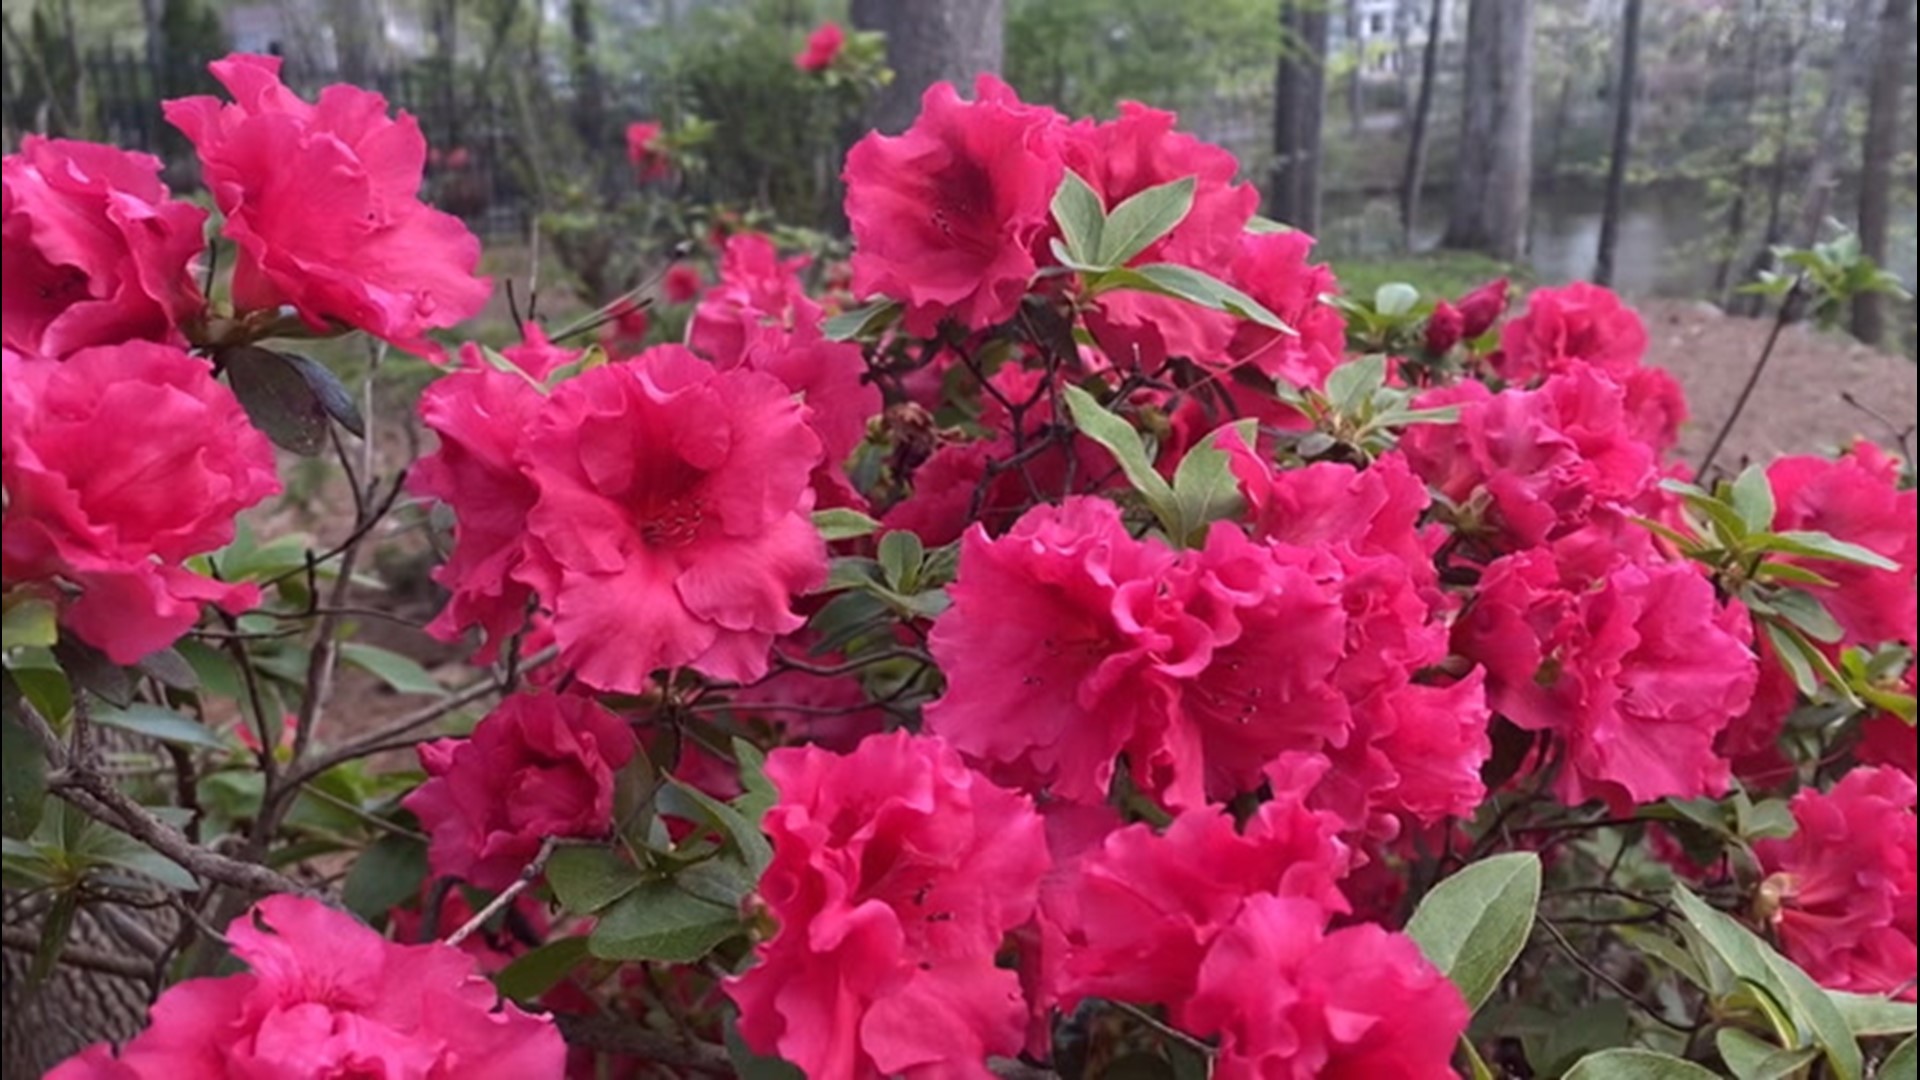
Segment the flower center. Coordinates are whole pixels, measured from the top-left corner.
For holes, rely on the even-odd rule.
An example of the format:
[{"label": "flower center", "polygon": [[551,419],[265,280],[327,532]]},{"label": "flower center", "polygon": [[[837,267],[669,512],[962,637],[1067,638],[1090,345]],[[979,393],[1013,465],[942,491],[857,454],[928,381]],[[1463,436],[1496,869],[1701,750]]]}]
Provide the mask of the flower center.
[{"label": "flower center", "polygon": [[697,536],[704,519],[704,503],[698,496],[686,495],[664,500],[645,510],[638,526],[641,537],[646,546],[656,548],[685,546]]}]

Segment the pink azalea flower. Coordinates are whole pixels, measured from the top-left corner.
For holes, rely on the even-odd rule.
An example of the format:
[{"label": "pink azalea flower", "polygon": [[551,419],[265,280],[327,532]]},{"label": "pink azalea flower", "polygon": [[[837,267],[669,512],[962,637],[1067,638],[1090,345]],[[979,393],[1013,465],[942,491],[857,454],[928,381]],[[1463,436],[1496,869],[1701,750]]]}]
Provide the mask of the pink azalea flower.
[{"label": "pink azalea flower", "polygon": [[853,274],[857,294],[891,298],[905,304],[907,332],[929,338],[943,319],[952,318],[969,329],[981,329],[1012,317],[1035,272],[1032,243],[1050,223],[1050,205],[1063,173],[1058,143],[1059,117],[1049,109],[1022,104],[1009,86],[984,74],[976,83],[976,101],[964,102],[950,83],[936,84],[925,93],[921,115],[902,136],[867,135],[849,153],[845,170],[846,210],[854,237]]},{"label": "pink azalea flower", "polygon": [[688,346],[721,366],[733,366],[744,356],[748,340],[766,327],[790,333],[803,326],[817,329],[822,309],[807,296],[800,275],[811,261],[803,254],[782,260],[771,240],[759,233],[738,233],[726,239],[721,258],[718,281],[698,303],[688,329]]},{"label": "pink azalea flower", "polygon": [[39,583],[56,596],[56,579],[79,590],[61,613],[63,624],[118,663],[130,664],[171,643],[196,623],[205,602],[238,614],[256,604],[259,591],[252,585],[228,584],[200,576],[181,564],[189,558],[222,547],[232,539],[236,514],[279,490],[271,445],[250,423],[231,391],[213,378],[209,365],[169,346],[137,341],[75,352],[64,361],[24,359],[9,351],[4,357],[4,464],[4,577],[7,584]]},{"label": "pink azalea flower", "polygon": [[0,343],[27,355],[60,358],[86,347],[141,339],[183,346],[182,325],[200,314],[206,304],[191,266],[204,247],[205,211],[172,198],[160,180],[161,161],[153,157],[90,143],[48,139],[29,133],[16,153],[0,163]]},{"label": "pink azalea flower", "polygon": [[1257,785],[1261,766],[1285,749],[1314,749],[1345,738],[1346,710],[1326,679],[1340,654],[1344,620],[1336,600],[1307,573],[1227,525],[1216,526],[1203,549],[1178,555],[1160,544],[1132,539],[1109,501],[1080,498],[1031,511],[998,541],[977,526],[963,538],[953,606],[935,626],[929,645],[948,677],[947,692],[926,711],[928,726],[1008,782],[1086,803],[1104,800],[1122,753],[1136,787],[1176,808]]},{"label": "pink azalea flower", "polygon": [[1780,531],[1812,530],[1865,547],[1899,564],[1898,570],[1884,570],[1828,560],[1792,560],[1835,582],[1834,586],[1808,586],[1842,625],[1848,643],[1871,645],[1915,641],[1917,534],[1920,511],[1914,488],[1900,488],[1900,463],[1874,444],[1862,441],[1837,459],[1813,456],[1781,457],[1767,468],[1777,507],[1773,528]]},{"label": "pink azalea flower", "polygon": [[311,900],[282,895],[266,898],[231,923],[226,933],[234,954],[252,969],[236,976],[190,979],[165,990],[150,1008],[150,1026],[126,1044],[116,1059],[106,1045],[97,1046],[53,1069],[48,1080],[226,1080],[233,1077],[313,1078],[351,1076],[414,1077],[420,1080],[559,1080],[564,1071],[566,1044],[548,1019],[500,1001],[492,984],[477,972],[474,957],[441,944],[392,944],[350,917]]},{"label": "pink azalea flower", "polygon": [[683,348],[661,345],[632,361],[597,367],[559,385],[523,438],[517,459],[539,492],[526,524],[527,559],[516,572],[550,608],[562,663],[591,686],[610,691],[640,692],[658,669],[688,666],[717,678],[748,682],[766,673],[771,641],[801,626],[791,601],[826,579],[825,548],[810,519],[809,477],[821,458],[821,445],[788,387],[770,375],[748,370],[718,371]]},{"label": "pink azalea flower", "polygon": [[658,121],[636,121],[626,126],[625,137],[627,155],[638,179],[643,183],[658,180],[672,175],[673,162],[668,150],[662,145],[663,127]]},{"label": "pink azalea flower", "polygon": [[1529,297],[1526,311],[1501,328],[1501,349],[1490,359],[1499,375],[1517,384],[1582,366],[1596,367],[1617,378],[1639,368],[1649,340],[1640,317],[1607,288],[1580,281],[1561,287],[1536,289]]},{"label": "pink azalea flower", "polygon": [[408,480],[412,491],[444,503],[456,516],[453,552],[432,574],[450,592],[448,603],[427,629],[440,640],[453,641],[469,628],[480,627],[484,639],[478,662],[491,663],[501,644],[525,624],[533,591],[517,573],[526,558],[526,521],[538,498],[538,490],[517,459],[522,436],[546,404],[545,395],[526,379],[490,367],[475,355],[469,368],[438,379],[423,392],[419,407],[421,421],[439,437],[438,449],[418,460]]},{"label": "pink azalea flower", "polygon": [[1246,366],[1262,375],[1300,387],[1322,387],[1329,372],[1342,363],[1345,346],[1345,322],[1341,313],[1324,298],[1338,290],[1338,283],[1328,266],[1308,262],[1313,238],[1298,231],[1241,235],[1238,252],[1227,266],[1226,279],[1278,316],[1295,332],[1288,335],[1248,320],[1235,320],[1227,353],[1230,366]]},{"label": "pink azalea flower", "polygon": [[201,160],[204,180],[225,218],[223,232],[238,248],[233,280],[234,301],[243,311],[291,305],[316,332],[344,323],[423,356],[439,355],[427,331],[451,327],[479,313],[490,295],[490,282],[475,276],[480,244],[459,220],[419,201],[427,148],[415,120],[405,113],[390,119],[382,96],[347,85],[328,86],[315,104],[304,101],[280,83],[278,58],[237,54],[211,64],[211,70],[234,97],[230,105],[208,96],[171,100],[164,107],[167,119],[193,142]]},{"label": "pink azalea flower", "polygon": [[1326,911],[1309,901],[1261,894],[1248,900],[1235,920],[1212,945],[1199,972],[1196,993],[1174,1006],[1175,1023],[1192,1034],[1219,1039],[1214,1075],[1225,1080],[1452,1080],[1451,1058],[1471,1015],[1458,990],[1426,960],[1413,940],[1369,924],[1326,932]]},{"label": "pink azalea flower", "polygon": [[1790,805],[1799,830],[1787,839],[1761,841],[1754,846],[1764,869],[1781,887],[1781,907],[1771,920],[1786,954],[1825,987],[1870,994],[1899,993],[1904,1000],[1915,1000],[1916,944],[1916,912],[1920,899],[1916,884],[1916,789],[1912,778],[1891,768],[1860,768],[1848,773],[1829,793],[1810,789],[1797,794]]},{"label": "pink azalea flower", "polygon": [[459,877],[479,888],[498,891],[517,879],[548,837],[599,837],[611,829],[615,774],[632,759],[637,743],[627,723],[585,696],[522,693],[505,699],[465,739],[444,739],[420,745],[416,751],[429,779],[403,800],[432,838],[428,859],[435,875]]},{"label": "pink azalea flower", "polygon": [[775,750],[765,767],[780,796],[764,820],[775,853],[759,892],[781,929],[757,948],[757,964],[725,986],[741,1010],[740,1033],[759,1053],[777,1053],[812,1076],[873,1080],[897,1074],[989,1078],[985,1057],[1018,1052],[1026,1013],[1016,973],[997,967],[994,958],[1008,932],[1031,918],[1048,860],[1041,820],[1025,798],[988,783],[938,740],[899,733],[870,737],[845,757],[814,748]]},{"label": "pink azalea flower", "polygon": [[1535,549],[1503,557],[1488,567],[1455,641],[1460,652],[1486,666],[1489,698],[1497,711],[1524,730],[1552,732],[1564,742],[1566,758],[1554,790],[1570,806],[1598,797],[1617,810],[1667,797],[1719,796],[1728,784],[1728,762],[1714,750],[1717,736],[1748,707],[1757,680],[1757,662],[1746,641],[1744,610],[1720,604],[1711,584],[1694,565],[1650,559],[1623,559],[1605,537],[1579,537],[1552,548]]},{"label": "pink azalea flower", "polygon": [[825,22],[810,34],[802,51],[794,57],[795,66],[801,71],[820,72],[832,67],[844,46],[846,34],[837,23]]}]

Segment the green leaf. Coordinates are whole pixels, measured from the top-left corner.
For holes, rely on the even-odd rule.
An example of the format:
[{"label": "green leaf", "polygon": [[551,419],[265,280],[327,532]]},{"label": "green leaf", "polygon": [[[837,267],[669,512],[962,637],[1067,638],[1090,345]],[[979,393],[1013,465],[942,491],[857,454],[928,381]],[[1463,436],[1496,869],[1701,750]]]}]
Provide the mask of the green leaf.
[{"label": "green leaf", "polygon": [[1422,900],[1405,931],[1418,943],[1429,960],[1455,983],[1475,1011],[1489,999],[1524,948],[1533,928],[1543,875],[1539,858],[1532,853],[1514,853],[1496,856],[1471,865],[1439,884]]},{"label": "green leaf", "polygon": [[1715,1073],[1699,1065],[1655,1051],[1629,1048],[1602,1051],[1584,1058],[1563,1076],[1563,1080],[1721,1080]]},{"label": "green leaf", "polygon": [[584,935],[553,940],[517,957],[494,976],[495,986],[503,997],[524,1002],[537,999],[565,979],[573,970],[590,957],[589,939]]},{"label": "green leaf", "polygon": [[394,691],[401,694],[444,695],[446,689],[417,661],[393,651],[360,642],[349,642],[340,646],[341,659],[372,674]]},{"label": "green leaf", "polygon": [[136,839],[104,825],[86,831],[72,849],[74,855],[84,862],[108,865],[143,875],[175,891],[190,891],[199,888],[198,880],[182,866]]},{"label": "green leaf", "polygon": [[1761,562],[1756,569],[1754,577],[1759,580],[1783,582],[1798,585],[1837,588],[1839,584],[1830,578],[1800,566],[1769,560]]},{"label": "green leaf", "polygon": [[1916,1080],[1916,1064],[1918,1053],[1915,1037],[1909,1037],[1895,1048],[1881,1064],[1877,1076],[1877,1080]]},{"label": "green leaf", "polygon": [[1192,209],[1197,178],[1192,175],[1142,190],[1122,202],[1106,215],[1094,261],[1104,267],[1122,267],[1181,223]]},{"label": "green leaf", "polygon": [[847,508],[831,508],[814,511],[812,516],[814,525],[821,533],[824,540],[830,543],[869,535],[880,529],[880,523],[866,514]]},{"label": "green leaf", "polygon": [[1192,447],[1179,463],[1172,484],[1172,504],[1175,521],[1168,523],[1168,530],[1183,547],[1203,542],[1206,529],[1214,522],[1238,517],[1246,506],[1231,468],[1231,454],[1218,445],[1222,439],[1238,439],[1245,446],[1252,447],[1255,436],[1254,421],[1241,421],[1221,427]]},{"label": "green leaf", "polygon": [[1328,373],[1326,381],[1326,396],[1340,413],[1350,416],[1356,414],[1385,384],[1387,373],[1387,357],[1375,354],[1340,365]]},{"label": "green leaf", "polygon": [[1736,920],[1704,903],[1683,886],[1675,887],[1675,903],[1702,944],[1737,977],[1747,979],[1771,993],[1780,1002],[1799,1031],[1808,1034],[1822,1050],[1837,1080],[1861,1080],[1864,1060],[1846,1019],[1830,996],[1802,971]]},{"label": "green leaf", "polygon": [[259,346],[239,346],[223,350],[218,356],[231,388],[252,423],[276,445],[302,456],[316,456],[326,447],[331,412],[309,377],[311,362],[303,364],[292,357]]},{"label": "green leaf", "polygon": [[43,748],[18,720],[14,699],[18,693],[9,673],[4,692],[7,698],[6,707],[0,711],[0,835],[23,839],[31,834],[40,821],[47,794],[46,765]]},{"label": "green leaf", "polygon": [[1846,1020],[1849,1027],[1858,1039],[1912,1035],[1920,1026],[1915,1003],[1899,1001],[1883,996],[1829,990],[1828,994]]},{"label": "green leaf", "polygon": [[39,930],[40,938],[28,973],[27,984],[30,991],[39,986],[53,973],[70,935],[79,904],[79,894],[76,887],[60,891],[51,903]]},{"label": "green leaf", "polygon": [[192,691],[199,688],[200,680],[197,672],[176,647],[159,650],[149,654],[135,663],[135,670],[152,677],[168,688],[185,691]]},{"label": "green leaf", "polygon": [[731,742],[743,792],[732,804],[747,820],[758,826],[766,813],[778,800],[778,792],[765,774],[765,755],[758,747],[743,739],[736,737]]},{"label": "green leaf", "polygon": [[1764,547],[1806,557],[1839,561],[1889,571],[1897,571],[1901,568],[1897,562],[1860,545],[1840,540],[1821,532],[1805,531],[1786,531],[1766,534],[1758,538]]},{"label": "green leaf", "polygon": [[1496,1074],[1490,1068],[1469,1036],[1463,1032],[1459,1040],[1459,1052],[1467,1061],[1470,1080],[1497,1080]]},{"label": "green leaf", "polygon": [[198,721],[160,705],[136,703],[123,708],[100,707],[93,711],[93,721],[98,725],[148,737],[177,746],[217,750],[229,749],[229,745],[225,739]]},{"label": "green leaf", "polygon": [[1773,620],[1758,620],[1775,656],[1789,675],[1796,688],[1802,695],[1810,697],[1818,695],[1820,680],[1800,643],[1795,631]]},{"label": "green leaf", "polygon": [[889,532],[881,539],[876,554],[886,583],[901,594],[916,592],[920,568],[924,560],[924,547],[918,535],[903,529]]},{"label": "green leaf", "polygon": [[590,845],[567,845],[555,849],[545,867],[546,878],[556,897],[569,913],[591,914],[622,898],[646,882],[641,871],[607,847]]},{"label": "green leaf", "polygon": [[1749,533],[1763,533],[1772,529],[1776,511],[1775,497],[1765,467],[1755,465],[1746,469],[1736,478],[1731,487],[1731,504]]},{"label": "green leaf", "polygon": [[736,808],[709,795],[692,785],[670,778],[660,791],[660,812],[703,822],[713,827],[745,860],[754,877],[758,877],[772,859],[771,846],[755,821],[750,820]]},{"label": "green leaf", "polygon": [[1403,282],[1390,282],[1382,284],[1376,289],[1373,305],[1375,312],[1381,315],[1396,318],[1411,313],[1419,299],[1419,292],[1413,285]]},{"label": "green leaf", "polygon": [[24,646],[52,647],[58,640],[57,608],[51,603],[38,597],[22,596],[8,603],[0,617],[0,647],[9,650]]},{"label": "green leaf", "polygon": [[1793,1075],[1820,1056],[1817,1048],[1784,1049],[1742,1029],[1727,1027],[1716,1032],[1715,1041],[1723,1062],[1738,1080],[1780,1080]]},{"label": "green leaf", "polygon": [[1164,511],[1172,505],[1172,488],[1153,467],[1142,436],[1126,421],[1101,405],[1091,394],[1076,386],[1067,385],[1062,388],[1068,408],[1077,429],[1113,454],[1131,484],[1165,520]]},{"label": "green leaf", "polygon": [[356,437],[365,438],[365,424],[353,394],[329,368],[319,362],[300,354],[281,352],[280,356],[298,372],[328,415]]},{"label": "green leaf", "polygon": [[54,656],[74,687],[89,692],[112,705],[124,707],[133,703],[135,687],[134,681],[125,668],[115,663],[98,650],[77,638],[67,637],[60,640],[52,649]]},{"label": "green leaf", "polygon": [[828,340],[839,342],[867,336],[876,332],[894,320],[902,309],[897,301],[882,299],[857,307],[825,320],[822,326],[822,333]]},{"label": "green leaf", "polygon": [[1155,263],[1137,267],[1111,270],[1101,276],[1101,291],[1111,288],[1125,288],[1173,297],[1213,310],[1228,312],[1284,334],[1293,335],[1298,333],[1278,316],[1243,291],[1206,273],[1189,267],[1167,263]]},{"label": "green leaf", "polygon": [[1100,195],[1081,177],[1070,170],[1065,173],[1052,201],[1052,215],[1059,226],[1067,253],[1078,263],[1096,266],[1096,258],[1102,247],[1106,215]]},{"label": "green leaf", "polygon": [[672,963],[692,963],[744,929],[738,911],[694,896],[668,881],[649,881],[628,893],[601,914],[589,940],[594,956],[615,961],[645,960]]},{"label": "green leaf", "polygon": [[347,876],[342,889],[342,901],[348,910],[371,924],[383,919],[392,909],[419,894],[428,871],[426,846],[410,837],[388,833],[361,852]]},{"label": "green leaf", "polygon": [[1244,232],[1255,235],[1262,235],[1278,233],[1286,233],[1296,231],[1293,227],[1277,220],[1256,214],[1251,217],[1244,228]]}]

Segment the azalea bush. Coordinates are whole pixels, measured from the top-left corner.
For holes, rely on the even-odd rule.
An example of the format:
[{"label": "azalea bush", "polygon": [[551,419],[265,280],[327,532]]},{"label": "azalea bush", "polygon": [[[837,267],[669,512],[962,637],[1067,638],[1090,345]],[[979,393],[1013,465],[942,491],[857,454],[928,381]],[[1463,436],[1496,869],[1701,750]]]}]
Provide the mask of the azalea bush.
[{"label": "azalea bush", "polygon": [[[1672,453],[1687,407],[1631,309],[1585,284],[1512,297],[1504,280],[1449,298],[1397,284],[1345,297],[1305,235],[1263,218],[1233,159],[1142,104],[1100,123],[1025,104],[997,80],[932,88],[906,133],[862,138],[844,163],[851,260],[815,268],[754,231],[732,234],[678,341],[629,353],[531,322],[500,352],[446,338],[487,301],[473,236],[416,198],[426,149],[413,122],[352,86],[300,100],[262,57],[214,64],[231,96],[166,104],[200,154],[219,223],[161,188],[154,160],[106,147],[33,138],[5,163],[5,871],[10,894],[52,897],[35,960],[59,964],[76,910],[126,902],[181,912],[180,931],[157,956],[149,1027],[60,1064],[57,1080],[224,1077],[960,1076],[1362,1078],[1912,1077],[1915,1045],[1915,495],[1910,472],[1871,443],[1698,476]],[[435,635],[473,650],[459,682],[359,639],[372,547],[396,518],[444,534]],[[416,407],[434,442],[416,462],[380,454],[368,394],[303,353],[303,341],[357,334],[441,366]],[[324,546],[249,525],[293,455],[337,456],[352,515]],[[372,670],[418,706],[379,718],[329,708],[340,664]]]}]

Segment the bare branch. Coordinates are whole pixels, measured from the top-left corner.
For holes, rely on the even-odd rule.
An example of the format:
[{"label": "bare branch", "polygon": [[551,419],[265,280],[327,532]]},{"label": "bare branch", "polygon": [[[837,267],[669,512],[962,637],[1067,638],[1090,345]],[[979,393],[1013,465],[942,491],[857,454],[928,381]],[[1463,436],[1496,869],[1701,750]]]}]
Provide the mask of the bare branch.
[{"label": "bare branch", "polygon": [[452,933],[444,943],[450,946],[457,946],[483,927],[485,923],[514,902],[517,897],[538,880],[558,844],[557,838],[550,836],[544,839],[536,855],[522,870],[517,878],[497,895],[467,922]]}]

